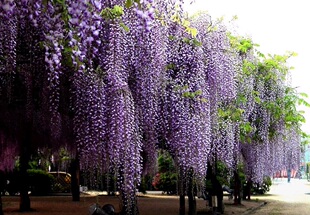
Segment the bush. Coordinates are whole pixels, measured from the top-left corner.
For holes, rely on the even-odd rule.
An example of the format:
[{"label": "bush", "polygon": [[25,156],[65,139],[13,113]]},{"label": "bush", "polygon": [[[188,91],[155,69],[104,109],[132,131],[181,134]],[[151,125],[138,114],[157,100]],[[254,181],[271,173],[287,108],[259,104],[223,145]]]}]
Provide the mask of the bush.
[{"label": "bush", "polygon": [[167,193],[168,194],[176,194],[177,192],[177,175],[173,160],[171,156],[168,152],[163,150],[162,152],[161,150],[158,160],[158,167],[159,171],[154,178],[152,184],[155,189],[160,190]]},{"label": "bush", "polygon": [[[31,191],[31,195],[45,195],[49,194],[51,190],[52,184],[54,181],[54,177],[47,172],[37,169],[29,169],[28,171],[27,169],[28,179],[29,191]],[[19,171],[14,171],[6,175],[6,179],[10,182],[9,183],[6,187],[6,191],[11,195],[16,195],[19,191],[20,193],[20,188],[22,184],[25,179],[20,177],[20,175]]]},{"label": "bush", "polygon": [[30,190],[32,195],[46,195],[50,193],[51,192],[51,188],[54,181],[54,177],[50,174],[49,173],[42,170],[36,169],[31,169],[27,171],[29,179],[29,184]]},{"label": "bush", "polygon": [[262,184],[253,184],[252,188],[251,190],[253,194],[263,194],[267,193],[270,189],[271,184],[272,186],[272,181],[270,177],[268,176],[266,176],[266,178],[265,176]]},{"label": "bush", "polygon": [[160,178],[158,188],[159,186],[159,189],[166,193],[170,195],[178,193],[177,192],[177,175],[176,173],[166,172],[164,173],[160,173]]}]

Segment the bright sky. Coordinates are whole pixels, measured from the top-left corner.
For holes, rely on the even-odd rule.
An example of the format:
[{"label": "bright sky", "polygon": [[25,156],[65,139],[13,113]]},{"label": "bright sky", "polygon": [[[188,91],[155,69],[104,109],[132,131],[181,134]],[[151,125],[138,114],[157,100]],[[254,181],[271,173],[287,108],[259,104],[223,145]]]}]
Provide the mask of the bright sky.
[{"label": "bright sky", "polygon": [[[285,54],[287,50],[295,52],[299,55],[290,60],[290,65],[296,68],[292,72],[292,86],[299,87],[297,91],[306,93],[310,96],[310,32],[309,28],[310,24],[309,0],[195,0],[195,4],[188,6],[187,4],[184,8],[192,13],[198,10],[206,10],[215,19],[223,16],[226,21],[230,20],[235,14],[238,18],[235,23],[238,32],[242,35],[251,37],[254,43],[260,44],[259,50],[265,54],[269,53],[274,54]],[[310,108],[304,108],[307,122],[303,127],[303,130],[310,134]],[[309,103],[310,98],[306,99]]]}]

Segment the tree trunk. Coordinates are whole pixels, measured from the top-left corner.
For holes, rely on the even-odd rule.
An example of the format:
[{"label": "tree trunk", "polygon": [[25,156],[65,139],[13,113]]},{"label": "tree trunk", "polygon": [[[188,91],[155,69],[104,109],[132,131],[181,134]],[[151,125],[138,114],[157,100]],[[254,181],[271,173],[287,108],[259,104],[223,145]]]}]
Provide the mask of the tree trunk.
[{"label": "tree trunk", "polygon": [[79,159],[77,158],[72,160],[70,166],[71,182],[71,186],[72,200],[75,201],[80,201],[80,187],[79,189],[80,182],[80,178],[79,176],[80,172],[79,163]]},{"label": "tree trunk", "polygon": [[[27,161],[23,161],[23,163],[21,158],[20,173],[20,177],[21,181],[20,188],[20,206],[19,210],[23,212],[24,211],[30,211],[31,209],[30,202],[30,198],[28,193],[29,189],[28,177],[27,170],[28,165],[26,165],[25,162]],[[27,163],[28,164],[28,160]]]},{"label": "tree trunk", "polygon": [[29,167],[30,156],[31,148],[30,150],[31,144],[31,134],[32,130],[30,125],[26,125],[24,129],[23,130],[23,138],[21,144],[20,165],[20,193],[20,211],[30,211],[31,209],[30,202],[30,198],[28,193],[29,189],[29,182],[28,175],[27,171]]},{"label": "tree trunk", "polygon": [[186,212],[185,207],[186,209],[185,202],[185,196],[184,183],[183,179],[184,175],[182,169],[179,171],[178,180],[178,185],[179,201],[179,215],[185,215],[185,210]]},{"label": "tree trunk", "polygon": [[252,180],[251,179],[247,182],[248,190],[248,197],[247,195],[248,200],[251,200],[251,190],[252,184]]},{"label": "tree trunk", "polygon": [[187,214],[192,215],[196,215],[197,213],[196,206],[196,202],[195,195],[192,194],[194,193],[189,193],[188,195],[189,209],[189,213]]},{"label": "tree trunk", "polygon": [[251,193],[252,181],[253,180],[249,179],[246,184],[243,190],[243,200],[247,200],[246,199],[250,200],[251,198]]},{"label": "tree trunk", "polygon": [[2,195],[0,190],[0,215],[4,215],[3,211],[2,202]]},{"label": "tree trunk", "polygon": [[[222,214],[224,213],[223,196],[223,191],[222,186],[218,180],[217,181],[216,175],[213,175],[211,181],[212,185],[212,189],[211,196],[216,196],[217,203],[217,207],[216,211]],[[212,207],[215,207],[213,204]]]},{"label": "tree trunk", "polygon": [[180,196],[179,203],[180,201],[179,215],[185,215],[185,195],[184,194],[180,194]]},{"label": "tree trunk", "polygon": [[241,183],[239,175],[237,170],[235,170],[234,173],[234,204],[236,205],[240,205],[241,203]]},{"label": "tree trunk", "polygon": [[6,181],[4,177],[4,173],[3,175],[1,171],[0,172],[0,215],[4,215],[3,211],[2,200],[2,191],[4,194],[5,190],[5,183],[6,185],[5,181]]},{"label": "tree trunk", "polygon": [[195,188],[193,181],[193,170],[192,168],[189,172],[189,179],[188,192],[188,196],[189,210],[188,215],[195,215],[197,214],[196,205],[196,200],[194,190],[194,186]]}]

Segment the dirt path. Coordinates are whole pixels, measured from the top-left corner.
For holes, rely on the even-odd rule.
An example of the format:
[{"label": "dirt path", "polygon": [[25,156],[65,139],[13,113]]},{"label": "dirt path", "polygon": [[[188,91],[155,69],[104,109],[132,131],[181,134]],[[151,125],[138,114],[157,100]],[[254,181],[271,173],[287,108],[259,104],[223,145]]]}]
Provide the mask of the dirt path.
[{"label": "dirt path", "polygon": [[[31,197],[31,206],[35,211],[20,213],[17,211],[19,203],[19,197],[9,197],[7,196],[3,197],[4,209],[4,214],[7,215],[46,215],[88,215],[89,207],[95,203],[99,203],[99,205],[110,204],[114,205],[117,211],[119,211],[119,201],[118,197],[104,196],[91,196],[83,195],[80,202],[72,202],[72,201],[70,196],[65,196]],[[179,201],[178,197],[174,196],[152,195],[146,195],[138,198],[138,204],[140,215],[178,215],[179,205]],[[224,200],[225,204],[225,214],[237,214],[239,215],[261,204],[261,202],[253,201],[246,201],[240,206],[234,206],[231,200],[228,200],[226,196]],[[206,201],[197,198],[197,208],[198,214],[211,214],[210,208],[206,206]]]}]

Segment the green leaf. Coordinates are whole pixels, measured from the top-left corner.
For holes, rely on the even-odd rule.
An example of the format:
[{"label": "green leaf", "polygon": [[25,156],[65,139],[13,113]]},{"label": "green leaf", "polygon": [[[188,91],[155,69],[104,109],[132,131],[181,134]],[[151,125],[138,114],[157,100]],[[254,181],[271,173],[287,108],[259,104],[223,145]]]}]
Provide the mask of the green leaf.
[{"label": "green leaf", "polygon": [[303,97],[308,98],[308,94],[302,92],[300,93],[298,94]]},{"label": "green leaf", "polygon": [[196,90],[194,94],[197,96],[202,95],[202,90],[197,90],[197,92]]},{"label": "green leaf", "polygon": [[123,7],[119,6],[120,5],[115,5],[112,10],[112,12],[116,15],[114,16],[119,17],[122,16],[124,14]]},{"label": "green leaf", "polygon": [[186,91],[188,92],[185,92],[181,95],[184,97],[189,98],[190,96],[190,92]]},{"label": "green leaf", "polygon": [[166,70],[170,70],[171,68],[171,70],[175,69],[175,64],[171,63],[171,64],[166,65]]},{"label": "green leaf", "polygon": [[177,38],[175,37],[176,36],[170,35],[168,37],[169,40],[175,40]]},{"label": "green leaf", "polygon": [[261,99],[257,96],[255,96],[254,99],[257,104],[260,104],[261,103]]},{"label": "green leaf", "polygon": [[205,98],[201,98],[200,101],[204,103],[207,103],[209,101]]},{"label": "green leaf", "polygon": [[126,32],[128,33],[130,31],[129,27],[122,22],[121,21],[120,25],[125,31]]},{"label": "green leaf", "polygon": [[193,41],[193,45],[198,47],[202,46],[202,43],[195,38]]},{"label": "green leaf", "polygon": [[131,0],[126,0],[125,5],[126,8],[130,8],[133,4],[133,1]]}]

